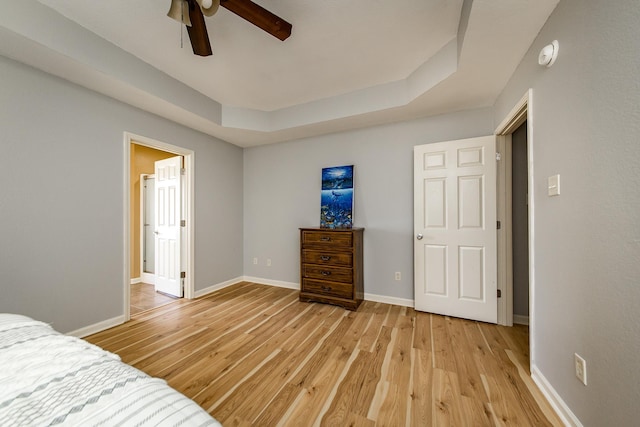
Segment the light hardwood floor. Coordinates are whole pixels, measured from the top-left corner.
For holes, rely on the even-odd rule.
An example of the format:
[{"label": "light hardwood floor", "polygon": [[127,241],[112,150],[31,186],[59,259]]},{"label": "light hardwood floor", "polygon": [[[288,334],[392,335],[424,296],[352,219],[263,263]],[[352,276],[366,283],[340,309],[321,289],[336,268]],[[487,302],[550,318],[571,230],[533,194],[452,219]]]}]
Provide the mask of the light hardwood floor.
[{"label": "light hardwood floor", "polygon": [[176,300],[176,298],[156,292],[154,285],[145,283],[138,283],[130,285],[130,311],[131,315],[137,314],[143,311],[158,307]]},{"label": "light hardwood floor", "polygon": [[523,325],[510,328],[418,312],[410,308],[365,301],[356,313],[325,304],[298,302],[298,291],[243,282],[196,300],[182,299],[135,316],[128,323],[91,336],[87,340],[120,355],[123,360],[154,376],[164,378],[175,388],[194,400],[225,425],[294,426],[326,425],[331,426],[473,426],[496,425],[529,426],[562,425],[528,375],[528,330]]}]

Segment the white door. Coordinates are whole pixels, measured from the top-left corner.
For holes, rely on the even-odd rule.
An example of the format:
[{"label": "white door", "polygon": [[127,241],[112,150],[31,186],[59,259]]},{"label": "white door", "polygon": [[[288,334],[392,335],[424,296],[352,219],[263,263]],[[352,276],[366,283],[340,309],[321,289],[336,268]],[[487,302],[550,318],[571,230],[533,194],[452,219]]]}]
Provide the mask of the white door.
[{"label": "white door", "polygon": [[155,272],[156,276],[155,285],[157,291],[182,298],[182,281],[180,273],[181,235],[181,178],[182,156],[175,157],[155,162]]},{"label": "white door", "polygon": [[423,145],[414,147],[414,254],[415,306],[416,310],[494,323],[497,323],[497,261],[495,136],[482,137]]},{"label": "white door", "polygon": [[142,273],[148,273],[142,282],[149,283],[155,283],[155,277],[152,282],[147,281],[155,272],[155,236],[154,231],[156,230],[155,223],[155,175],[145,175],[143,182],[143,187],[143,242],[142,246],[143,262],[142,261],[143,268]]}]

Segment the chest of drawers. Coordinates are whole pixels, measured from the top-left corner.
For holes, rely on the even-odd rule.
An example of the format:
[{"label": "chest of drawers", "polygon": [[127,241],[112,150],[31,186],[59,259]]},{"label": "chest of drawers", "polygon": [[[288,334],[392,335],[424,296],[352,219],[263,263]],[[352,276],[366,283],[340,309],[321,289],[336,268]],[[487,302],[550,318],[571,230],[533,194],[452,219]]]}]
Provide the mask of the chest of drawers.
[{"label": "chest of drawers", "polygon": [[300,228],[301,285],[300,300],[322,302],[338,305],[351,310],[356,310],[364,298],[363,269],[362,263],[363,255],[363,228],[339,229],[313,228]]}]

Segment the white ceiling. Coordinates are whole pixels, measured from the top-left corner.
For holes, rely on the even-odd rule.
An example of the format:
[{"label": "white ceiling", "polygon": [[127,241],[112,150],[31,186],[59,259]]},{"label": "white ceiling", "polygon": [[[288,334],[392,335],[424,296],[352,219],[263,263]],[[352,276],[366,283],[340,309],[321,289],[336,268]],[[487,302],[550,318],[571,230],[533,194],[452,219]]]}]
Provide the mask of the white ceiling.
[{"label": "white ceiling", "polygon": [[251,146],[447,112],[492,105],[526,51],[559,0],[253,0],[293,24],[292,34],[284,43],[221,7],[216,15],[205,18],[214,54],[205,58],[193,55],[185,28],[166,16],[171,0],[23,0],[0,6],[0,53],[240,146]]}]

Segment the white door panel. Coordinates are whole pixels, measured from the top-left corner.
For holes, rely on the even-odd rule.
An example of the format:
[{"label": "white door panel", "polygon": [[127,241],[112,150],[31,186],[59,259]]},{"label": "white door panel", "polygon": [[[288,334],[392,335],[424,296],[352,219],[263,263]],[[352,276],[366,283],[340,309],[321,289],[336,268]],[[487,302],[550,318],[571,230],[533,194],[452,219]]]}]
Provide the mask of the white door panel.
[{"label": "white door panel", "polygon": [[417,310],[496,323],[497,319],[496,186],[495,136],[484,137],[430,144],[414,147],[414,202],[415,306]]},{"label": "white door panel", "polygon": [[150,283],[155,284],[155,278],[153,278],[155,271],[155,236],[154,231],[156,230],[155,225],[155,177],[152,175],[146,175],[143,181],[143,235],[144,239],[143,248],[143,274],[146,273],[146,279],[142,279],[146,283]]},{"label": "white door panel", "polygon": [[182,298],[182,281],[180,275],[181,212],[181,178],[182,156],[175,157],[155,162],[155,197],[156,205],[155,214],[156,218],[155,225],[155,257],[156,277],[155,290]]}]

